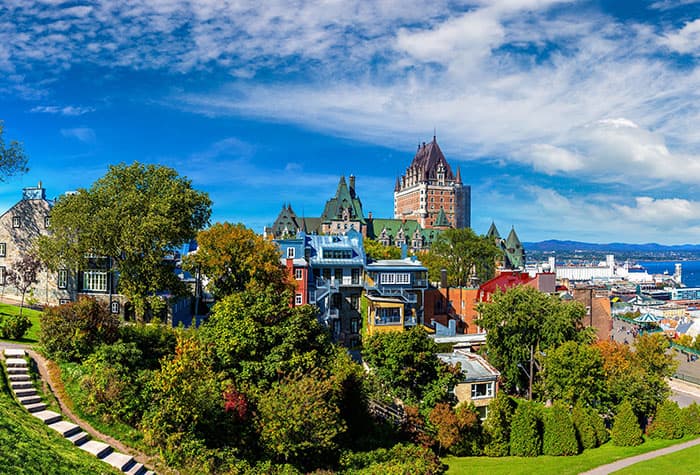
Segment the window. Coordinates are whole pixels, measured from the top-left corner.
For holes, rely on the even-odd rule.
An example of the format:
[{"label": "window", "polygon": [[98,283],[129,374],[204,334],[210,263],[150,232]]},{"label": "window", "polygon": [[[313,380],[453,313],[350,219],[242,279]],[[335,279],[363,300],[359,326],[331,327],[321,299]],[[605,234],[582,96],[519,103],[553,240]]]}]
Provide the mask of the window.
[{"label": "window", "polygon": [[0,285],[5,285],[6,281],[6,270],[5,266],[0,266]]},{"label": "window", "polygon": [[6,255],[6,243],[2,242],[1,244],[0,242],[0,257],[5,257]]},{"label": "window", "polygon": [[493,397],[493,382],[489,382],[485,383],[472,383],[471,388],[471,398],[476,399],[488,397]]},{"label": "window", "polygon": [[19,228],[21,223],[20,221],[20,217],[18,216],[13,216],[12,220],[12,224],[13,228]]},{"label": "window", "polygon": [[48,215],[44,217],[44,226],[45,228],[49,228],[50,224],[50,215],[49,217]]},{"label": "window", "polygon": [[58,288],[63,289],[67,288],[68,275],[68,271],[65,269],[61,269],[58,271],[57,280],[57,284]]},{"label": "window", "polygon": [[340,268],[336,268],[334,271],[334,277],[336,281],[342,281],[343,275],[343,270]]},{"label": "window", "polygon": [[322,254],[324,259],[352,259],[352,250],[346,249],[347,250],[329,249],[323,249]]},{"label": "window", "polygon": [[359,333],[359,319],[355,318],[354,318],[350,320],[350,324],[351,332],[352,333],[356,334]]},{"label": "window", "polygon": [[302,280],[303,278],[303,270],[299,268],[298,268],[294,270],[295,280]]},{"label": "window", "polygon": [[295,257],[295,248],[291,247],[288,247],[287,250],[287,258],[292,259]]},{"label": "window", "polygon": [[88,291],[105,292],[107,289],[107,272],[97,271],[84,271],[83,274],[83,284],[82,288],[84,291]]},{"label": "window", "polygon": [[359,310],[360,308],[360,296],[358,295],[351,295],[350,298],[350,304],[353,309]]},{"label": "window", "polygon": [[59,299],[59,305],[63,305],[68,304],[71,302],[70,299]]},{"label": "window", "polygon": [[112,301],[110,306],[112,315],[113,314],[119,314],[120,310],[120,303],[117,301]]},{"label": "window", "polygon": [[303,304],[303,297],[301,293],[296,293],[295,296],[295,305],[298,306]]},{"label": "window", "polygon": [[359,285],[360,281],[360,270],[358,269],[352,269],[351,272],[352,285]]},{"label": "window", "polygon": [[382,273],[380,276],[380,284],[410,284],[410,273]]}]

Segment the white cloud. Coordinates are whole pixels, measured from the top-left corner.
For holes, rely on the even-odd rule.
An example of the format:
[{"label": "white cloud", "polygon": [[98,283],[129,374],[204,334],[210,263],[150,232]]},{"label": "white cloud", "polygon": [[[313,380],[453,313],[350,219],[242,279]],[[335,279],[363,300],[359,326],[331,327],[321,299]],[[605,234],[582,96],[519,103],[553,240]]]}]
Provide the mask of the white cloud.
[{"label": "white cloud", "polygon": [[86,127],[77,127],[75,128],[60,129],[60,133],[65,137],[75,139],[85,143],[94,143],[96,139],[96,135],[93,129]]},{"label": "white cloud", "polygon": [[91,107],[77,106],[69,106],[46,105],[42,106],[35,106],[29,111],[35,113],[40,113],[55,114],[67,116],[76,116],[83,115],[90,112],[93,112],[95,109]]},{"label": "white cloud", "polygon": [[659,41],[665,45],[673,51],[684,54],[688,53],[697,55],[700,54],[700,19],[698,19],[688,22],[680,29],[674,32],[668,33]]}]

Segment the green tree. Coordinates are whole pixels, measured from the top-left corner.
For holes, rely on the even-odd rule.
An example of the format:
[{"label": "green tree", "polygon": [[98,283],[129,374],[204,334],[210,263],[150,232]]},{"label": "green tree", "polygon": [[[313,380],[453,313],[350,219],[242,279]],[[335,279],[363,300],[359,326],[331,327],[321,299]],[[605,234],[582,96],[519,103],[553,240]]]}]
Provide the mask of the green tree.
[{"label": "green tree", "polygon": [[682,409],[681,417],[683,422],[684,433],[688,435],[696,435],[700,434],[700,406],[695,401],[692,404]]},{"label": "green tree", "polygon": [[486,437],[486,444],[484,448],[484,454],[491,457],[499,457],[508,456],[510,451],[510,439],[512,419],[517,406],[516,402],[508,395],[501,390],[488,406],[488,417],[484,422],[484,429]]},{"label": "green tree", "polygon": [[545,410],[543,421],[543,454],[557,456],[569,456],[578,454],[578,443],[573,422],[568,410],[561,402],[555,402],[553,406]]},{"label": "green tree", "polygon": [[[502,386],[508,392],[525,393],[529,385],[528,377],[524,369],[529,373],[531,357],[539,358],[541,352],[546,352],[568,341],[590,342],[594,336],[590,330],[582,328],[581,321],[586,311],[580,302],[563,302],[556,296],[545,294],[532,287],[518,286],[493,295],[492,302],[479,304],[477,308],[480,314],[476,324],[487,330],[487,352],[489,361],[500,370],[503,377]],[[536,370],[536,365],[531,366]]]},{"label": "green tree", "polygon": [[339,408],[335,403],[334,390],[332,382],[323,371],[314,371],[306,375],[297,374],[274,384],[270,390],[262,394],[258,402],[258,422],[261,441],[266,450],[278,461],[291,462],[302,464],[304,469],[309,470],[318,467],[319,462],[338,448],[338,438],[347,429],[340,416]]},{"label": "green tree", "polygon": [[[447,399],[450,382],[455,383],[456,373],[450,373],[449,368],[437,356],[437,345],[428,336],[423,327],[417,326],[408,331],[379,333],[369,337],[363,346],[362,354],[364,359],[391,394],[409,404],[417,404],[422,401],[428,389],[436,389],[432,384],[436,381],[442,381],[441,387],[437,391]],[[430,407],[442,401],[438,398],[431,401]],[[448,377],[442,377],[449,373]]]},{"label": "green tree", "polygon": [[478,236],[469,227],[459,229],[449,229],[440,234],[426,254],[421,256],[421,260],[429,271],[429,277],[431,281],[439,281],[441,269],[447,269],[448,285],[457,287],[464,286],[469,286],[473,284],[472,277],[476,278],[479,282],[484,282],[494,277],[496,259],[501,255],[501,251],[497,248],[493,240],[485,236]]},{"label": "green tree", "polygon": [[573,341],[569,341],[556,348],[549,350],[544,360],[543,372],[542,376],[546,395],[550,399],[563,402],[569,405],[574,405],[580,402],[585,406],[600,407],[601,403],[608,399],[602,357],[598,348],[585,343],[580,343]]},{"label": "green tree", "polygon": [[[582,450],[590,449],[597,446],[597,436],[595,427],[592,424],[588,410],[580,402],[574,406],[572,413],[572,418],[574,425],[578,442]],[[599,417],[597,413],[595,413],[595,417]]]},{"label": "green tree", "polygon": [[643,442],[642,433],[637,417],[634,412],[631,404],[628,400],[624,400],[618,407],[615,417],[611,433],[613,444],[619,446],[634,446],[639,445]]},{"label": "green tree", "polygon": [[113,343],[118,339],[120,322],[116,316],[110,313],[109,309],[104,305],[91,298],[84,297],[75,302],[66,304],[56,307],[49,307],[44,310],[40,328],[40,344],[42,348],[50,358],[59,360],[79,362],[88,357],[99,345]]},{"label": "green tree", "polygon": [[386,246],[370,238],[364,238],[363,243],[364,249],[368,260],[401,259],[401,249],[395,246]]},{"label": "green tree", "polygon": [[654,419],[647,428],[647,433],[651,438],[662,439],[678,439],[683,437],[684,433],[683,419],[681,410],[675,401],[665,400],[657,409]]},{"label": "green tree", "polygon": [[111,262],[112,270],[118,272],[118,291],[131,301],[139,318],[147,316],[152,308],[159,308],[161,300],[155,293],[159,291],[169,291],[177,294],[185,291],[184,286],[174,273],[172,265],[167,257],[180,246],[194,238],[197,232],[209,221],[211,202],[206,193],[193,190],[190,180],[180,176],[172,168],[135,162],[131,165],[122,164],[110,167],[107,173],[88,189],[79,189],[75,194],[63,195],[52,209],[50,234],[39,238],[38,243],[41,259],[52,269],[66,267],[75,271],[84,270],[95,256],[106,256]]},{"label": "green tree", "polygon": [[6,181],[6,179],[15,175],[26,173],[28,171],[27,164],[27,159],[22,144],[14,140],[10,142],[9,146],[6,146],[3,137],[4,124],[0,120],[0,182]]},{"label": "green tree", "polygon": [[276,245],[241,224],[226,223],[216,223],[209,228],[198,233],[197,238],[198,249],[184,258],[183,267],[191,272],[200,272],[209,279],[207,288],[217,299],[248,288],[260,290],[272,285],[280,290],[284,289],[286,281],[286,268],[280,264],[280,252]]},{"label": "green tree", "polygon": [[535,457],[541,454],[542,450],[542,407],[537,403],[530,401],[520,401],[512,419],[510,439],[510,454],[513,456],[520,456]]}]

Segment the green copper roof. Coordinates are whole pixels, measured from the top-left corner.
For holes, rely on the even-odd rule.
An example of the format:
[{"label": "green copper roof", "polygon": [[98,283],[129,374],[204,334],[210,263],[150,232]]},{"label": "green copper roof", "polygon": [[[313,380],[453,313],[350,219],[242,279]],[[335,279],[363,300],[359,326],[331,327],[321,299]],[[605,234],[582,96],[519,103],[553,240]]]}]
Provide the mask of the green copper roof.
[{"label": "green copper roof", "polygon": [[449,227],[450,225],[443,208],[441,207],[435,222],[433,225],[439,227]]},{"label": "green copper roof", "polygon": [[343,210],[350,208],[350,220],[358,220],[364,224],[365,220],[360,199],[356,196],[354,191],[349,188],[343,175],[340,179],[335,196],[327,201],[323,212],[321,216],[321,222],[326,222],[334,220],[343,220]]},{"label": "green copper roof", "polygon": [[367,232],[367,237],[376,240],[380,238],[383,230],[386,229],[387,234],[394,239],[402,228],[408,244],[418,228],[420,234],[424,239],[425,245],[428,246],[443,232],[437,229],[425,229],[421,228],[418,222],[413,220],[389,219],[373,219],[368,221]]},{"label": "green copper roof", "polygon": [[494,223],[493,220],[486,234],[487,237],[494,239],[500,239],[500,235]]}]

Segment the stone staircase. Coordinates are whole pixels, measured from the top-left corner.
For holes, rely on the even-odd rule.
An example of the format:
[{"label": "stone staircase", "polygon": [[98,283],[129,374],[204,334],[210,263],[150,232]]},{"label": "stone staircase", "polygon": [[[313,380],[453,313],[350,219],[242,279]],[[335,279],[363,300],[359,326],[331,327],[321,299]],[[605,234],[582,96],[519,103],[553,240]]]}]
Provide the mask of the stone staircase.
[{"label": "stone staircase", "polygon": [[154,475],[153,471],[148,471],[144,465],[136,462],[132,456],[114,451],[112,447],[105,443],[90,439],[90,436],[77,425],[63,419],[61,414],[46,409],[46,404],[42,402],[35,389],[29,373],[26,351],[22,349],[4,349],[5,364],[9,383],[15,395],[18,402],[30,413],[42,421],[49,427],[81,449],[91,454],[121,471],[130,475]]}]

